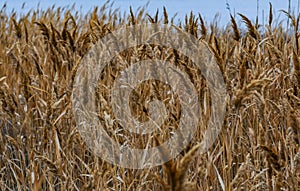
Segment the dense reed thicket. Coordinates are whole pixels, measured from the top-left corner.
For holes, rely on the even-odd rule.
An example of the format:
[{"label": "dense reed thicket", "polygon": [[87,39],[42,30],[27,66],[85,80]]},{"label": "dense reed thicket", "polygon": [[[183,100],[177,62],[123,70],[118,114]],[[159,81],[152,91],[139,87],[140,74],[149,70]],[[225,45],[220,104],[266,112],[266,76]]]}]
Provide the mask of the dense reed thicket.
[{"label": "dense reed thicket", "polygon": [[[16,13],[9,16],[3,8],[0,12],[0,162],[0,190],[7,190],[300,190],[300,91],[299,22],[300,16],[289,15],[286,11],[287,19],[291,20],[292,31],[288,32],[282,25],[274,25],[271,7],[268,24],[264,26],[252,23],[246,16],[241,14],[236,18],[232,17],[229,25],[224,29],[216,27],[215,23],[208,25],[200,15],[191,14],[181,23],[177,25],[178,29],[188,32],[208,44],[221,70],[227,86],[228,94],[226,116],[222,130],[212,148],[204,155],[197,155],[195,145],[201,138],[201,134],[196,134],[191,145],[175,159],[170,161],[162,166],[149,169],[134,170],[118,167],[106,162],[91,152],[76,129],[71,100],[72,88],[76,70],[82,58],[99,39],[122,25],[131,25],[145,23],[162,23],[172,25],[173,21],[164,8],[162,15],[149,15],[142,10],[135,14],[131,10],[129,15],[124,15],[104,7],[85,15],[58,8],[52,8],[45,11],[35,10],[19,18]],[[239,25],[240,21],[244,22],[247,30],[241,30]],[[106,81],[111,79],[108,75]]]}]

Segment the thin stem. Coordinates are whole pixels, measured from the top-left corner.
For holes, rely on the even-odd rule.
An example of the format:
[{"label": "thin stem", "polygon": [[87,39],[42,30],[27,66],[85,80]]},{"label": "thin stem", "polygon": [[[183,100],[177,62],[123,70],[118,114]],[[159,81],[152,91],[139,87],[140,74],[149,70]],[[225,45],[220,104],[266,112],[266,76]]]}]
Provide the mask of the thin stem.
[{"label": "thin stem", "polygon": [[[292,1],[288,0],[288,13],[291,14],[291,2]],[[290,20],[288,17],[287,22],[287,31],[289,31],[289,20]]]},{"label": "thin stem", "polygon": [[257,0],[257,9],[256,22],[256,26],[258,26],[258,22],[259,8],[259,0]]}]

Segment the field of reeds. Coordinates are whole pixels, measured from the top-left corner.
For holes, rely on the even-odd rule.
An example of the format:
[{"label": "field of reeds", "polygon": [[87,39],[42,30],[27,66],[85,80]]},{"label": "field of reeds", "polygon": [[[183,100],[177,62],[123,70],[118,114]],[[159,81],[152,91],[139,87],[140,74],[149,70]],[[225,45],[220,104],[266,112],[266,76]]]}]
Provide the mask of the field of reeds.
[{"label": "field of reeds", "polygon": [[[77,12],[60,8],[51,8],[44,11],[38,9],[20,17],[17,13],[8,14],[4,8],[0,11],[0,190],[7,190],[300,190],[300,97],[299,16],[283,12],[292,25],[287,28],[282,22],[273,22],[273,11],[271,6],[266,26],[252,22],[244,15],[240,14],[230,20],[227,28],[219,28],[217,23],[206,23],[200,15],[189,14],[181,23],[173,23],[172,16],[168,16],[167,9],[161,10],[162,14],[149,15],[142,9],[136,13],[131,10],[127,16],[106,7],[99,8],[86,15],[81,15]],[[196,151],[197,144],[202,138],[201,127],[188,147],[175,158],[161,166],[145,169],[135,170],[118,167],[104,161],[90,150],[76,128],[71,98],[74,79],[77,69],[83,57],[99,39],[122,25],[131,25],[145,23],[177,24],[178,29],[188,32],[203,42],[207,43],[219,66],[227,87],[227,98],[226,115],[222,129],[213,146],[204,154],[198,155]],[[140,87],[140,91],[133,95],[134,115],[143,120],[147,114],[143,109],[145,100],[143,92],[150,92],[149,87],[155,86],[157,91],[152,93],[162,97],[168,87],[155,82],[150,82]],[[105,89],[119,72],[112,72],[113,66],[106,68],[100,82],[107,86],[99,86],[97,97],[100,119],[105,123],[102,109],[108,106],[109,96]],[[186,71],[191,67],[190,61],[178,54],[174,60],[175,52],[171,53],[163,48],[152,45],[150,49],[155,51],[160,58],[171,58]],[[192,76],[201,97],[207,96],[205,80],[195,71]],[[126,59],[146,56],[133,50],[119,54]],[[176,109],[171,120],[165,125],[176,126],[176,119],[179,115]],[[144,147],[146,138],[142,137],[137,139],[139,146]],[[124,141],[121,136],[117,136],[111,131],[111,135],[120,142]],[[158,136],[152,145],[162,142]]]}]

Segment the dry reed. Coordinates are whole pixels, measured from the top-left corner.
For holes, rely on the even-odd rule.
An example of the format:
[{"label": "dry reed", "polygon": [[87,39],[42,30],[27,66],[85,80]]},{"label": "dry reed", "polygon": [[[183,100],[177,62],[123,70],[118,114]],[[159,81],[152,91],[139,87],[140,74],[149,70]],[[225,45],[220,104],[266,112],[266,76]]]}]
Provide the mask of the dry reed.
[{"label": "dry reed", "polygon": [[[143,8],[136,16],[131,8],[128,16],[121,16],[118,11],[107,11],[107,6],[100,9],[96,8],[91,14],[83,15],[66,10],[50,8],[44,11],[34,10],[18,19],[16,12],[9,16],[3,8],[0,12],[0,158],[0,190],[7,190],[300,190],[300,70],[298,32],[299,18],[285,12],[290,19],[294,28],[293,35],[288,34],[281,25],[274,26],[271,7],[266,33],[262,34],[257,27],[245,15],[239,14],[248,29],[246,34],[239,29],[236,19],[231,16],[231,24],[224,31],[211,25],[211,28],[207,27],[201,15],[197,17],[192,13],[177,27],[208,43],[220,67],[228,89],[227,112],[222,131],[214,145],[206,154],[199,156],[195,151],[203,135],[200,128],[187,149],[178,156],[161,167],[139,170],[126,169],[111,165],[95,155],[89,150],[76,128],[71,106],[71,93],[75,72],[82,58],[96,41],[122,24],[132,25],[140,23],[170,23],[166,7],[161,21],[158,12],[153,16],[146,13]],[[150,49],[158,58],[174,60],[184,71],[189,72],[202,98],[207,97],[206,84],[200,73],[195,73],[189,60],[163,47],[137,47],[135,48]],[[140,87],[132,99],[139,100],[132,103],[135,115],[142,120],[149,113],[143,109],[146,98],[143,93],[148,92],[161,97],[168,88],[154,81]],[[99,86],[98,102],[100,111],[108,107],[109,97],[103,86]],[[109,85],[118,71],[113,71],[110,66],[105,73],[110,75],[103,76],[102,84]],[[179,105],[169,106],[173,116],[167,126],[176,126]],[[120,54],[125,60],[134,57],[146,57],[150,55],[139,55],[137,51],[128,50]],[[142,147],[148,143],[148,138],[124,133]],[[110,130],[115,140],[121,143],[127,140]],[[152,142],[152,146],[161,143],[165,137],[161,135]],[[104,111],[99,116],[105,125]],[[115,123],[111,128],[118,128]]]}]

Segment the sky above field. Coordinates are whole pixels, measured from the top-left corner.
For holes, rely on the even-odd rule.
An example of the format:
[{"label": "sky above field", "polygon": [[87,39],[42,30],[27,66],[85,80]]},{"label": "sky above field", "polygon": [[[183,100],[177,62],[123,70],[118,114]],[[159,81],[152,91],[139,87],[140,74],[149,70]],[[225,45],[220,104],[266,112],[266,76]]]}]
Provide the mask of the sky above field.
[{"label": "sky above field", "polygon": [[[153,0],[149,1],[139,0],[115,0],[113,6],[115,8],[120,8],[121,11],[129,12],[129,6],[132,6],[134,11],[148,3],[147,10],[148,11],[153,14],[159,9],[161,14],[163,6],[166,6],[169,15],[172,16],[177,12],[176,22],[179,19],[183,20],[185,14],[189,14],[191,10],[196,14],[200,13],[208,23],[212,22],[217,14],[219,14],[218,21],[219,25],[225,25],[230,21],[229,12],[231,12],[233,16],[240,12],[245,15],[253,21],[254,21],[257,15],[261,24],[265,23],[268,19],[269,7],[269,2],[271,2],[273,6],[274,19],[279,22],[287,18],[280,12],[281,9],[288,10],[288,0],[275,0],[271,1],[263,0],[211,0],[207,1],[201,0]],[[101,0],[91,0],[87,1],[71,0],[63,0],[65,1],[57,0],[34,0],[28,1],[23,5],[23,0],[10,0],[5,2],[7,5],[6,10],[9,14],[13,9],[22,15],[31,9],[39,7],[43,9],[50,7],[54,4],[58,7],[72,6],[75,2],[75,10],[85,14],[96,6],[101,6],[107,1]],[[299,0],[291,0],[291,10],[295,13],[299,13]],[[1,8],[4,5],[5,1],[1,0],[0,4]]]}]

